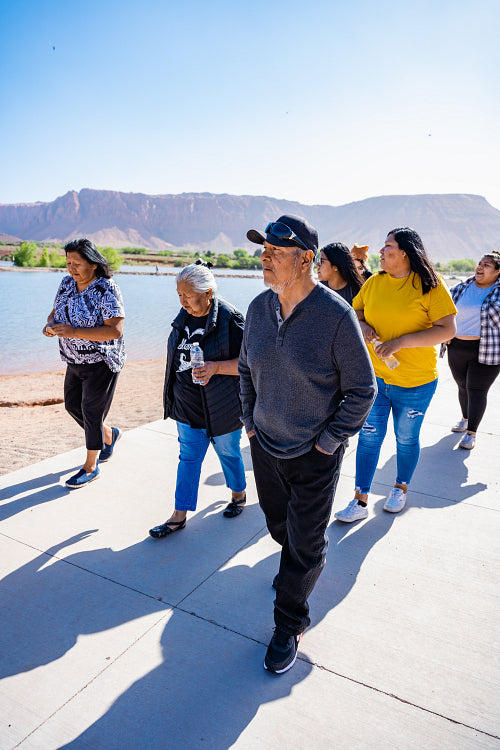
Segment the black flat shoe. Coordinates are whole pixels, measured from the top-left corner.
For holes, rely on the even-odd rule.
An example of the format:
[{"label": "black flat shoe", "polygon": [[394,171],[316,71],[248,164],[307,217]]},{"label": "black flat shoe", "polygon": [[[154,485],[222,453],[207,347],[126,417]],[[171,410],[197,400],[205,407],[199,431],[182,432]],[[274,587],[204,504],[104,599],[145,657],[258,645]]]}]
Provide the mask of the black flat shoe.
[{"label": "black flat shoe", "polygon": [[149,535],[154,538],[162,538],[181,529],[185,528],[186,524],[186,519],[182,519],[184,520],[178,522],[168,521],[164,523],[149,530]]},{"label": "black flat shoe", "polygon": [[229,503],[223,513],[224,517],[232,518],[237,516],[242,513],[244,506],[246,502],[246,493],[243,498],[237,501],[233,500]]}]

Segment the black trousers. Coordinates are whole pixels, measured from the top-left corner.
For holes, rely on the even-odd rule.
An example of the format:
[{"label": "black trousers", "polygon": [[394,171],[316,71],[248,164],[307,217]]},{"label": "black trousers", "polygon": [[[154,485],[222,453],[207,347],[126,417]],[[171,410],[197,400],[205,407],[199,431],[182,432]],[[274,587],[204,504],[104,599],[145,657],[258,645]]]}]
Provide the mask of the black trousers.
[{"label": "black trousers", "polygon": [[93,364],[75,364],[67,363],[67,367],[64,385],[64,393],[65,407],[68,412],[84,430],[87,450],[102,450],[104,446],[104,438],[103,423],[111,405],[119,373],[112,372],[104,361]]},{"label": "black trousers", "polygon": [[322,454],[314,447],[308,453],[296,458],[287,459],[275,458],[261,447],[256,437],[251,437],[250,442],[254,473],[260,505],[265,515],[268,528],[272,538],[282,546],[274,613],[275,625],[291,635],[297,635],[310,625],[308,599],[324,566],[328,544],[326,529],[329,522],[345,446],[341,445],[334,455]]},{"label": "black trousers", "polygon": [[500,365],[486,365],[478,362],[479,340],[462,340],[454,338],[448,346],[448,360],[451,372],[458,386],[460,404],[463,417],[468,419],[468,429],[474,433],[478,428],[487,406],[487,394],[491,386],[500,372]]}]

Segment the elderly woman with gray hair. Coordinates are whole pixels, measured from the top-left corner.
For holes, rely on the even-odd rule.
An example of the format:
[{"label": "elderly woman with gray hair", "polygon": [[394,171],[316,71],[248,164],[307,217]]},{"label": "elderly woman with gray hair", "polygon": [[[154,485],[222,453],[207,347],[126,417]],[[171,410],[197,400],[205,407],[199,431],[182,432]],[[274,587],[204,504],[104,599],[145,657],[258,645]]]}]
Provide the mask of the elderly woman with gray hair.
[{"label": "elderly woman with gray hair", "polygon": [[[217,284],[209,264],[199,260],[194,264],[188,265],[177,275],[177,291],[182,309],[173,322],[167,346],[167,357],[164,390],[164,419],[170,417],[176,421],[180,451],[175,494],[175,510],[166,522],[151,529],[148,533],[155,538],[161,538],[186,527],[187,512],[196,510],[199,483],[202,463],[211,442],[219,458],[227,486],[232,492],[232,498],[224,511],[224,516],[232,518],[240,514],[246,501],[246,480],[240,449],[241,432],[238,366],[238,361],[244,326],[244,316],[230,304],[217,295]],[[191,350],[196,345],[200,346],[204,355],[204,365],[193,368],[191,362]]]}]

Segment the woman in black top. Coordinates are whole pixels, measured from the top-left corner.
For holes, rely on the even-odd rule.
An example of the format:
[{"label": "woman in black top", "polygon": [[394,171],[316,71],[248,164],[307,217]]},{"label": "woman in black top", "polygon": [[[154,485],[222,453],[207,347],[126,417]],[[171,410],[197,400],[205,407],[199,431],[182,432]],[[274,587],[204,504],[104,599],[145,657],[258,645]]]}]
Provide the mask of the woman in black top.
[{"label": "woman in black top", "polygon": [[349,250],[345,244],[339,242],[326,245],[319,251],[318,268],[318,279],[341,296],[350,304],[362,286],[363,282],[357,271],[352,257]]},{"label": "woman in black top", "polygon": [[[167,346],[167,358],[164,391],[164,419],[170,417],[177,422],[180,450],[175,496],[175,510],[166,522],[151,529],[151,537],[160,538],[185,527],[187,512],[196,510],[199,481],[203,459],[211,442],[218,455],[227,485],[232,491],[232,498],[224,512],[225,517],[235,517],[241,513],[246,501],[244,468],[240,450],[241,425],[240,416],[238,361],[244,326],[244,316],[230,304],[217,295],[217,284],[208,264],[199,261],[183,269],[177,276],[177,290],[182,308],[173,323]],[[201,367],[193,368],[191,362],[191,348],[197,344],[202,348],[205,362]]]}]

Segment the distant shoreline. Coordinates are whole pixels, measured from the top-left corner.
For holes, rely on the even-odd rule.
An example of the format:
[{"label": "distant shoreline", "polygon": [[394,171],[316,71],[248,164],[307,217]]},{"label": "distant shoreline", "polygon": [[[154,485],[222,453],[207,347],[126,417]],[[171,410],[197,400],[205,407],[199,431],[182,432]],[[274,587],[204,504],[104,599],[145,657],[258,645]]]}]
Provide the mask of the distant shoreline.
[{"label": "distant shoreline", "polygon": [[[68,273],[65,268],[28,267],[8,266],[0,266],[0,271],[15,272],[45,272]],[[153,271],[149,272],[145,271],[123,271],[119,270],[114,272],[113,275],[138,275],[145,276],[149,275],[158,276],[176,276],[182,268],[176,268],[172,270],[163,270],[164,266],[159,272]],[[228,272],[220,272],[216,269],[213,269],[217,271],[216,276],[224,278],[248,278],[255,279],[260,277],[256,274],[236,274]],[[459,282],[472,275],[472,273],[458,276],[454,275],[452,276],[441,274],[446,283],[450,286],[450,282]],[[147,267],[154,268],[154,266],[148,266],[144,264],[142,268]]]},{"label": "distant shoreline", "polygon": [[[158,276],[176,276],[180,272],[181,268],[167,267],[173,270],[164,270],[164,266],[157,273],[156,270],[150,272],[146,271],[124,271],[120,270],[113,272],[113,275],[138,275],[145,276],[149,275]],[[46,272],[67,273],[66,268],[29,267],[9,266],[0,266],[0,271],[13,272]],[[238,274],[227,272],[221,272],[217,269],[216,277],[231,278],[260,278],[255,274]],[[140,266],[143,267],[155,268],[155,266],[148,266],[144,264]]]}]

